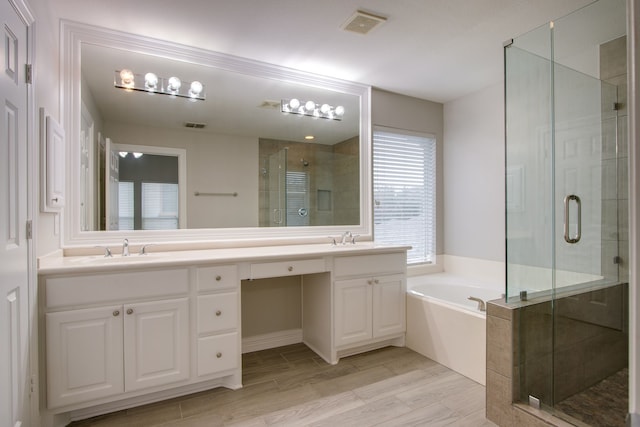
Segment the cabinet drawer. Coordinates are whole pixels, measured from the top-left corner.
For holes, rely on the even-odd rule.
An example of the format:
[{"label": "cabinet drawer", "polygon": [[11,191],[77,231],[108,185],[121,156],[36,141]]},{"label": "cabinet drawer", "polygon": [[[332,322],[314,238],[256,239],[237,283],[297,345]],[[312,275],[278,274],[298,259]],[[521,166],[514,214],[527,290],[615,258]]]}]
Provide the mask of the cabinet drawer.
[{"label": "cabinet drawer", "polygon": [[236,288],[238,285],[238,280],[237,265],[222,265],[224,266],[201,267],[197,269],[197,289],[200,291],[205,291],[230,288]]},{"label": "cabinet drawer", "polygon": [[180,295],[188,292],[189,286],[188,269],[161,269],[157,270],[134,272],[64,277],[46,278],[46,308],[51,308],[89,304],[116,302],[134,299]]},{"label": "cabinet drawer", "polygon": [[238,322],[238,292],[230,292],[217,294],[197,296],[197,321],[199,334],[204,334],[237,328]]},{"label": "cabinet drawer", "polygon": [[327,271],[324,259],[318,259],[296,260],[281,262],[255,263],[251,265],[251,278],[254,279],[286,276],[316,273]]},{"label": "cabinet drawer", "polygon": [[334,260],[334,272],[335,276],[357,276],[396,273],[406,273],[406,252],[398,252],[396,253],[368,255],[337,257]]},{"label": "cabinet drawer", "polygon": [[239,353],[238,333],[232,333],[212,336],[198,339],[198,359],[197,376],[203,376],[238,368]]}]

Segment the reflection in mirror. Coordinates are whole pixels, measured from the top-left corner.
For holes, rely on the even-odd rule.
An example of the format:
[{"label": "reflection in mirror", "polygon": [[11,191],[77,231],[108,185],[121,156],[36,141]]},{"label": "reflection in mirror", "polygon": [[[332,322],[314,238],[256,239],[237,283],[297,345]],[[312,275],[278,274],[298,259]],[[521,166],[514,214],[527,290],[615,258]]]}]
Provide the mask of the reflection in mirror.
[{"label": "reflection in mirror", "polygon": [[[71,206],[66,215],[66,246],[116,239],[129,229],[143,232],[159,241],[265,238],[326,237],[328,228],[339,231],[341,227],[370,237],[369,116],[369,87],[313,75],[262,63],[70,22],[62,22],[63,37],[67,45],[63,89],[71,143],[72,174],[77,172],[84,178],[70,182]],[[176,182],[163,182],[159,170],[167,167],[158,165],[135,169],[136,181],[108,171],[125,165],[119,151],[143,153],[142,159],[158,154],[158,150],[181,150],[183,165]],[[178,185],[178,208],[173,201],[155,213],[165,221],[149,222],[145,215],[143,188],[160,183]],[[186,87],[197,81],[202,87],[198,100],[191,98],[188,90],[178,96],[159,94],[171,77],[178,77]],[[145,233],[148,229],[173,228],[179,229],[153,233]],[[144,75],[151,72],[156,75],[146,83]],[[93,233],[107,229],[115,234]],[[123,193],[130,190],[133,194],[124,198]],[[136,150],[120,148],[137,145]],[[133,208],[126,203],[133,200]]]}]

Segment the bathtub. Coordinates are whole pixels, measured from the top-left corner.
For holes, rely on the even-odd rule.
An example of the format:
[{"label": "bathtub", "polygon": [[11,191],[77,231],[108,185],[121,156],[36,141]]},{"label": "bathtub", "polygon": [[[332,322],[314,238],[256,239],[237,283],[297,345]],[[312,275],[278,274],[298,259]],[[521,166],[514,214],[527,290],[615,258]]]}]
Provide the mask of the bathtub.
[{"label": "bathtub", "polygon": [[486,384],[486,314],[478,309],[478,303],[467,299],[470,295],[486,301],[500,298],[505,289],[503,284],[445,273],[439,273],[407,278],[407,322],[406,345],[413,350],[474,380],[482,385]]}]

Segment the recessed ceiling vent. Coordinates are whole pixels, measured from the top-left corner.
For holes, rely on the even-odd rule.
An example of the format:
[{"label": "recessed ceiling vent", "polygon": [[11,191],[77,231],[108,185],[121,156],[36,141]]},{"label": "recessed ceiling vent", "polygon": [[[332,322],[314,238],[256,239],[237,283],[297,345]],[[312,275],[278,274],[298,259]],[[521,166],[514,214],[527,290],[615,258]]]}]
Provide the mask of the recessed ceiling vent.
[{"label": "recessed ceiling vent", "polygon": [[187,122],[183,125],[187,128],[197,129],[201,129],[205,128],[206,124],[204,123]]},{"label": "recessed ceiling vent", "polygon": [[386,22],[387,18],[385,17],[361,11],[356,11],[354,15],[344,24],[343,23],[342,29],[364,35],[368,33],[380,24]]},{"label": "recessed ceiling vent", "polygon": [[272,109],[280,109],[281,103],[281,101],[269,100],[265,100],[257,107],[261,108]]}]

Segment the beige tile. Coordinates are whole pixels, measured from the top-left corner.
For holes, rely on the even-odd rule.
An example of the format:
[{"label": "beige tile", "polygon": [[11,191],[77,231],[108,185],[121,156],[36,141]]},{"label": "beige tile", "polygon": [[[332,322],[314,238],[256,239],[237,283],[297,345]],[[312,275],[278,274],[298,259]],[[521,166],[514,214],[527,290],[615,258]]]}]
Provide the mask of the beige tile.
[{"label": "beige tile", "polygon": [[375,425],[381,427],[387,427],[414,426],[418,427],[427,425],[425,420],[428,420],[428,427],[434,427],[452,425],[457,425],[460,417],[451,409],[437,402],[432,404],[404,414],[394,418]]},{"label": "beige tile", "polygon": [[353,373],[316,384],[312,384],[313,389],[322,396],[326,396],[351,390],[393,377],[395,375],[389,369],[383,366],[376,366],[371,368]]},{"label": "beige tile", "polygon": [[501,318],[511,322],[514,310],[503,302],[503,300],[496,300],[494,301],[489,301],[487,304],[487,316],[493,316]]},{"label": "beige tile", "polygon": [[487,330],[486,363],[486,367],[506,377],[512,377],[513,350],[512,345],[512,323],[507,320],[493,316],[487,316],[486,320]]},{"label": "beige tile", "polygon": [[397,375],[390,378],[361,387],[355,389],[354,392],[358,397],[364,400],[373,400],[394,395],[399,392],[419,386],[424,383],[423,379],[428,378],[425,371],[416,370],[401,375]]},{"label": "beige tile", "polygon": [[447,407],[460,416],[465,416],[482,411],[484,413],[486,405],[485,387],[471,381],[465,386],[463,390],[457,393],[449,393],[441,398],[440,403]]},{"label": "beige tile", "polygon": [[266,424],[281,427],[294,427],[311,424],[323,420],[321,419],[329,418],[365,405],[365,402],[358,398],[355,393],[350,391],[314,400],[310,402],[295,406],[272,413],[264,417]]},{"label": "beige tile", "polygon": [[455,395],[460,393],[469,387],[476,383],[461,375],[452,371],[432,378],[428,378],[422,381],[420,385],[399,393],[396,396],[410,407],[415,408],[423,407],[441,400],[449,395]]}]

